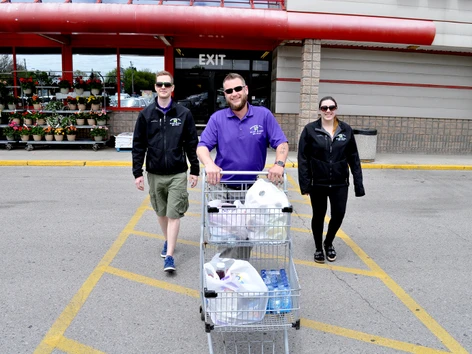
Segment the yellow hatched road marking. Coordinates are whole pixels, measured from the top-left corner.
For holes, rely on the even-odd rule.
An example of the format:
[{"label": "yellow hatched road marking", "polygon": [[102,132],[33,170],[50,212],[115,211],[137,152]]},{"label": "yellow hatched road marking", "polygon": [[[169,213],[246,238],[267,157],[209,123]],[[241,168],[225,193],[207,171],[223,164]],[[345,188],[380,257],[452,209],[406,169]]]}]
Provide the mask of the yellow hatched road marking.
[{"label": "yellow hatched road marking", "polygon": [[[467,351],[445,330],[417,303],[382,269],[341,229],[340,229],[337,234],[353,251],[370,269],[372,273],[368,272],[368,275],[375,276],[379,278],[404,304],[431,332],[434,335],[449,349],[454,353],[467,353]],[[292,184],[296,185],[295,179],[288,175],[288,179]],[[312,218],[311,214],[297,214],[301,217]],[[309,197],[303,196],[308,205],[309,203]],[[307,229],[296,229],[300,232],[307,232]],[[325,217],[325,222],[329,223],[329,217]],[[312,233],[309,229],[307,233]],[[360,274],[355,271],[352,273]],[[427,349],[429,354],[430,350],[431,349]],[[332,266],[328,266],[333,270]],[[296,201],[296,202],[303,203],[303,202]]]},{"label": "yellow hatched road marking", "polygon": [[197,298],[200,296],[200,292],[196,290],[177,285],[138,274],[123,270],[111,266],[107,266],[105,271],[110,274],[114,275],[144,284],[170,291],[188,296]]},{"label": "yellow hatched road marking", "polygon": [[[71,323],[104,273],[108,273],[145,284],[193,297],[199,297],[199,291],[172,284],[109,266],[110,264],[130,234],[165,239],[160,235],[134,230],[134,229],[140,219],[149,208],[149,195],[143,202],[121,233],[94,270],[52,326],[36,349],[35,354],[50,353],[56,348],[72,353],[80,353],[85,352],[79,348],[87,348],[79,343],[65,338],[64,333]],[[453,338],[397,284],[348,236],[341,229],[338,234],[346,243],[371,270],[365,270],[327,265],[317,265],[318,267],[364,275],[378,277],[415,315],[442,343],[454,353],[467,353],[463,347]],[[344,328],[321,323],[302,318],[300,323],[306,327],[378,345],[415,353],[448,353],[443,351],[372,335]],[[313,266],[313,262],[309,262],[301,260],[295,260],[295,264]],[[178,242],[196,246],[200,246],[199,242],[180,240]],[[289,175],[289,183],[296,185],[296,181]],[[310,204],[308,199],[305,195],[302,204]],[[301,232],[310,232],[305,229],[292,228]],[[301,214],[297,216],[311,218],[311,215]],[[99,353],[91,348],[89,352]]]},{"label": "yellow hatched road marking", "polygon": [[449,352],[440,350],[391,339],[369,334],[341,327],[331,325],[302,318],[301,323],[302,326],[329,333],[373,344],[400,350],[412,353],[423,353],[440,354],[451,353]]},{"label": "yellow hatched road marking", "polygon": [[[147,237],[154,238],[158,239],[165,240],[164,236],[162,235],[146,232],[134,230],[132,233],[134,235]],[[187,240],[183,239],[177,239],[177,243],[190,245],[199,247],[200,245],[200,243],[196,241]]]},{"label": "yellow hatched road marking", "polygon": [[56,348],[67,353],[72,354],[85,354],[83,353],[92,354],[105,354],[105,352],[100,351],[71,339],[67,338],[63,336],[59,341]]}]

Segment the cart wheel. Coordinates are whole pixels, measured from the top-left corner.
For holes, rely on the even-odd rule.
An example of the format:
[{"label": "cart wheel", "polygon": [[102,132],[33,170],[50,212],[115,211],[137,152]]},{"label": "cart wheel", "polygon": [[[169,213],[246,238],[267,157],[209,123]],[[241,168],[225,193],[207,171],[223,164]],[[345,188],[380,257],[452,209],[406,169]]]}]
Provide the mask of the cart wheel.
[{"label": "cart wheel", "polygon": [[205,312],[204,314],[201,304],[200,306],[200,310],[201,320],[204,321],[205,321]]},{"label": "cart wheel", "polygon": [[12,148],[12,144],[8,143],[5,145],[6,150],[11,150]]},{"label": "cart wheel", "polygon": [[97,144],[93,144],[92,148],[94,151],[98,151],[99,147],[99,145]]},{"label": "cart wheel", "polygon": [[34,150],[34,149],[33,145],[29,144],[25,147],[26,151],[30,151]]}]

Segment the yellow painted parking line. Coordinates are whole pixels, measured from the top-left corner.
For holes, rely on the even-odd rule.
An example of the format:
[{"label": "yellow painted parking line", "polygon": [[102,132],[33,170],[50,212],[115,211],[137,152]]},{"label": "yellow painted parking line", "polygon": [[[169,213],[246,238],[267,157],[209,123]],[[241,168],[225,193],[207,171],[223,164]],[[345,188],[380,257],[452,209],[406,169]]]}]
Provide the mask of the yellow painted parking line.
[{"label": "yellow painted parking line", "polygon": [[71,339],[67,338],[63,336],[59,341],[56,348],[67,353],[74,354],[81,354],[85,353],[90,354],[105,354],[105,352],[100,351]]},{"label": "yellow painted parking line", "polygon": [[112,261],[136,226],[146,209],[146,207],[149,203],[149,196],[147,196],[129,222],[121,232],[118,237],[93,271],[54,323],[36,349],[34,353],[37,354],[51,353],[57,346],[60,340],[62,339],[65,332],[72,322],[88,298],[91,292],[105,272],[106,268]]},{"label": "yellow painted parking line", "polygon": [[[154,238],[162,240],[165,240],[165,237],[163,235],[152,233],[135,230],[131,233],[134,235],[147,237]],[[188,245],[200,247],[200,243],[196,241],[187,240],[178,238],[177,240],[177,244],[186,244]]]},{"label": "yellow painted parking line", "polygon": [[184,295],[197,298],[200,297],[200,292],[196,290],[177,285],[138,274],[116,268],[111,266],[106,266],[106,272],[110,274],[114,275],[133,281],[170,291]]},{"label": "yellow painted parking line", "polygon": [[313,261],[309,261],[297,259],[293,259],[294,264],[299,265],[316,268],[320,268],[330,270],[337,271],[354,274],[359,275],[374,277],[379,277],[383,276],[383,272],[382,274],[369,269],[364,269],[348,267],[338,266],[334,265],[331,263],[320,264]]},{"label": "yellow painted parking line", "polygon": [[413,353],[423,353],[440,354],[451,353],[446,351],[431,348],[413,344],[373,335],[349,329],[302,318],[301,321],[301,326],[324,332],[333,334],[381,346]]}]

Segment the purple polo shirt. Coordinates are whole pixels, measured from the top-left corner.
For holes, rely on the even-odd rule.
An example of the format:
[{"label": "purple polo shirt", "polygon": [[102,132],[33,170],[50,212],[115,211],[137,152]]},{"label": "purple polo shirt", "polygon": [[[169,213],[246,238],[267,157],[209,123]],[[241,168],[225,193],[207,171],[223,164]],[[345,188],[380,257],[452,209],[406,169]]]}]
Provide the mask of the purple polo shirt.
[{"label": "purple polo shirt", "polygon": [[[245,117],[241,120],[235,116],[230,108],[223,109],[216,112],[211,116],[207,125],[202,133],[198,146],[206,146],[210,152],[216,147],[216,153],[215,164],[227,171],[262,171],[265,165],[268,145],[275,149],[279,145],[288,141],[275,118],[267,108],[248,104],[248,111]],[[256,176],[223,176],[222,180],[253,180]]]}]

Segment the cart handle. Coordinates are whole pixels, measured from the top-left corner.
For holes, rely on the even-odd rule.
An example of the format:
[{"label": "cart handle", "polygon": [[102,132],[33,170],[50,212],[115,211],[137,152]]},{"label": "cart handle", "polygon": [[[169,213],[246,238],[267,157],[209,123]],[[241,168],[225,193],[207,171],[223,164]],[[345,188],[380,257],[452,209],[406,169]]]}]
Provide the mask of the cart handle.
[{"label": "cart handle", "polygon": [[267,175],[270,173],[267,171],[225,171],[221,170],[220,173],[222,175],[229,175],[227,174],[234,175]]}]

